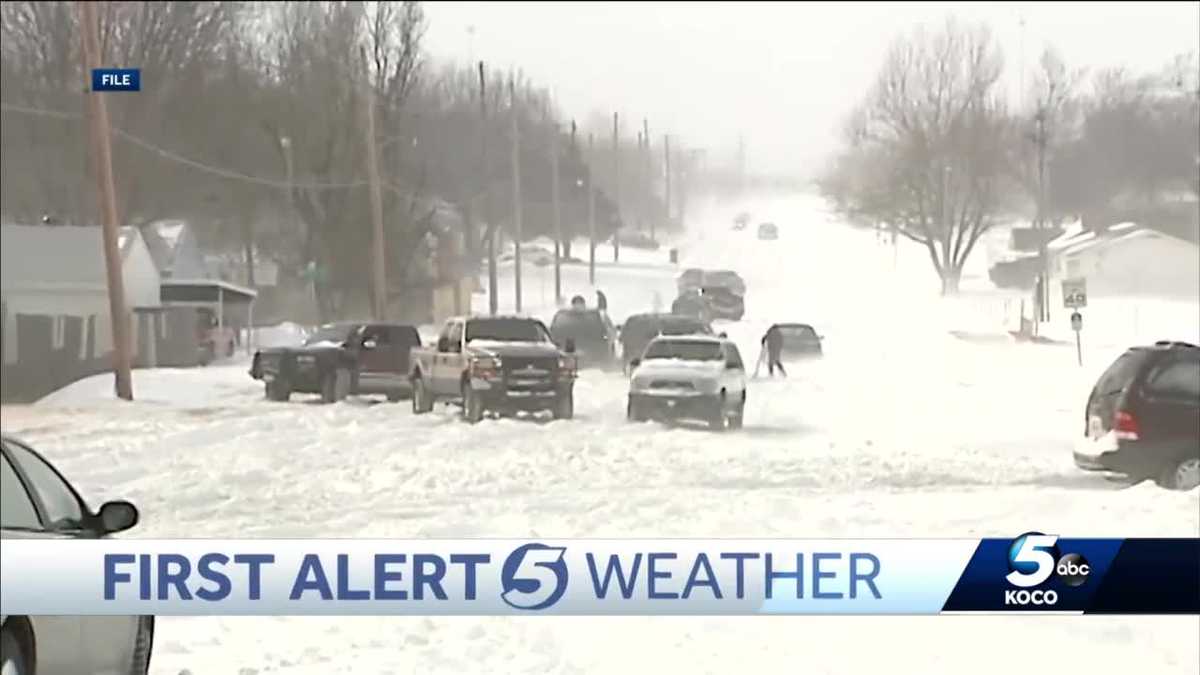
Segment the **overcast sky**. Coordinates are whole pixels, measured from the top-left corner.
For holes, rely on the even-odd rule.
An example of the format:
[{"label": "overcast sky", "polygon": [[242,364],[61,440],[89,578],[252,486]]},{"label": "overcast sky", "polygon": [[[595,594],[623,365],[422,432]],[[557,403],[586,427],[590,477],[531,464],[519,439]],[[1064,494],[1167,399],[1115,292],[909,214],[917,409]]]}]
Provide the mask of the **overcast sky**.
[{"label": "overcast sky", "polygon": [[1095,68],[1123,65],[1135,70],[1157,70],[1176,54],[1200,51],[1200,3],[1098,2],[920,3],[428,2],[426,46],[438,60],[486,60],[491,68],[521,67],[537,84],[551,87],[561,110],[581,120],[596,112],[620,112],[624,120],[648,119],[656,147],[664,132],[681,135],[691,145],[733,158],[739,135],[745,135],[750,169],[812,172],[836,145],[840,119],[872,83],[889,41],[919,24],[938,25],[948,16],[989,23],[1005,53],[1005,80],[1015,98],[1023,60],[1028,78],[1045,44],[1057,46],[1068,65]]}]

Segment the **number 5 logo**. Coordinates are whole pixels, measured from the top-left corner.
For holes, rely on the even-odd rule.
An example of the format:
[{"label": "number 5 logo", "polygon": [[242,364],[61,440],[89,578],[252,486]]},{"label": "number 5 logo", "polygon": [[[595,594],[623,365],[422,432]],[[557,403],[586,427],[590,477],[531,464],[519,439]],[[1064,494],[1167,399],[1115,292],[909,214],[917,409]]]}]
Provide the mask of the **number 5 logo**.
[{"label": "number 5 logo", "polygon": [[1008,561],[1011,571],[1005,578],[1010,584],[1023,588],[1035,587],[1046,581],[1054,573],[1055,561],[1052,551],[1059,537],[1037,533],[1028,533],[1017,538],[1009,548]]},{"label": "number 5 logo", "polygon": [[565,548],[553,547],[538,543],[531,543],[517,548],[506,558],[502,570],[502,600],[514,609],[531,610],[545,609],[556,603],[565,594],[568,578],[567,567],[564,560]]}]

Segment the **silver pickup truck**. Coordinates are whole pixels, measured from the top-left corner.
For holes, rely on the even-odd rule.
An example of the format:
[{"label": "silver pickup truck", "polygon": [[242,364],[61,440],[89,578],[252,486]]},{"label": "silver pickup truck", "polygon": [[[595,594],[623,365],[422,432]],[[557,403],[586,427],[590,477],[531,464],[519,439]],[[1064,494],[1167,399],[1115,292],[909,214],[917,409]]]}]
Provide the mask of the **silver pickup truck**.
[{"label": "silver pickup truck", "polygon": [[537,319],[519,316],[453,317],[445,323],[434,346],[412,348],[410,358],[413,413],[420,414],[430,412],[437,401],[455,402],[462,406],[464,419],[472,423],[480,421],[486,413],[513,414],[519,411],[551,411],[556,419],[573,418],[573,390],[577,369],[573,343],[569,341],[559,350],[545,325]]}]

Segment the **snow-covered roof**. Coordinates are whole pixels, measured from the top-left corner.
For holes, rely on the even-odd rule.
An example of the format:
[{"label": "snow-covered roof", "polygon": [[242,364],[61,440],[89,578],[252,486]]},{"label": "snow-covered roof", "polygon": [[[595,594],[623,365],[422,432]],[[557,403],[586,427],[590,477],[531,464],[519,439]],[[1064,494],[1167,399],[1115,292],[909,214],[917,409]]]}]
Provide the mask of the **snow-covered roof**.
[{"label": "snow-covered roof", "polygon": [[1088,237],[1080,236],[1058,251],[1063,256],[1075,255],[1081,252],[1101,247],[1106,247],[1137,239],[1159,239],[1197,248],[1197,244],[1161,231],[1142,227],[1134,223],[1127,222],[1111,226],[1099,234],[1090,231]]},{"label": "snow-covered roof", "polygon": [[92,226],[58,226],[6,224],[0,227],[0,278],[5,288],[46,286],[106,289],[106,277],[101,227]]}]

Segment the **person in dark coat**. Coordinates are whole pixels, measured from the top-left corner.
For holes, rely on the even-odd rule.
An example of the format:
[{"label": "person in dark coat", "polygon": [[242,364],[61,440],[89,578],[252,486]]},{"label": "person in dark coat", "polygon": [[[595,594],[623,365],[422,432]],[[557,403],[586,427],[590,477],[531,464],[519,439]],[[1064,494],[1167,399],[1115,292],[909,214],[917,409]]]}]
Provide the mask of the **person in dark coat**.
[{"label": "person in dark coat", "polygon": [[781,357],[783,346],[783,337],[782,333],[777,325],[772,325],[764,335],[761,342],[767,353],[769,375],[773,377],[776,367],[782,376],[787,377],[786,372],[781,361]]}]

